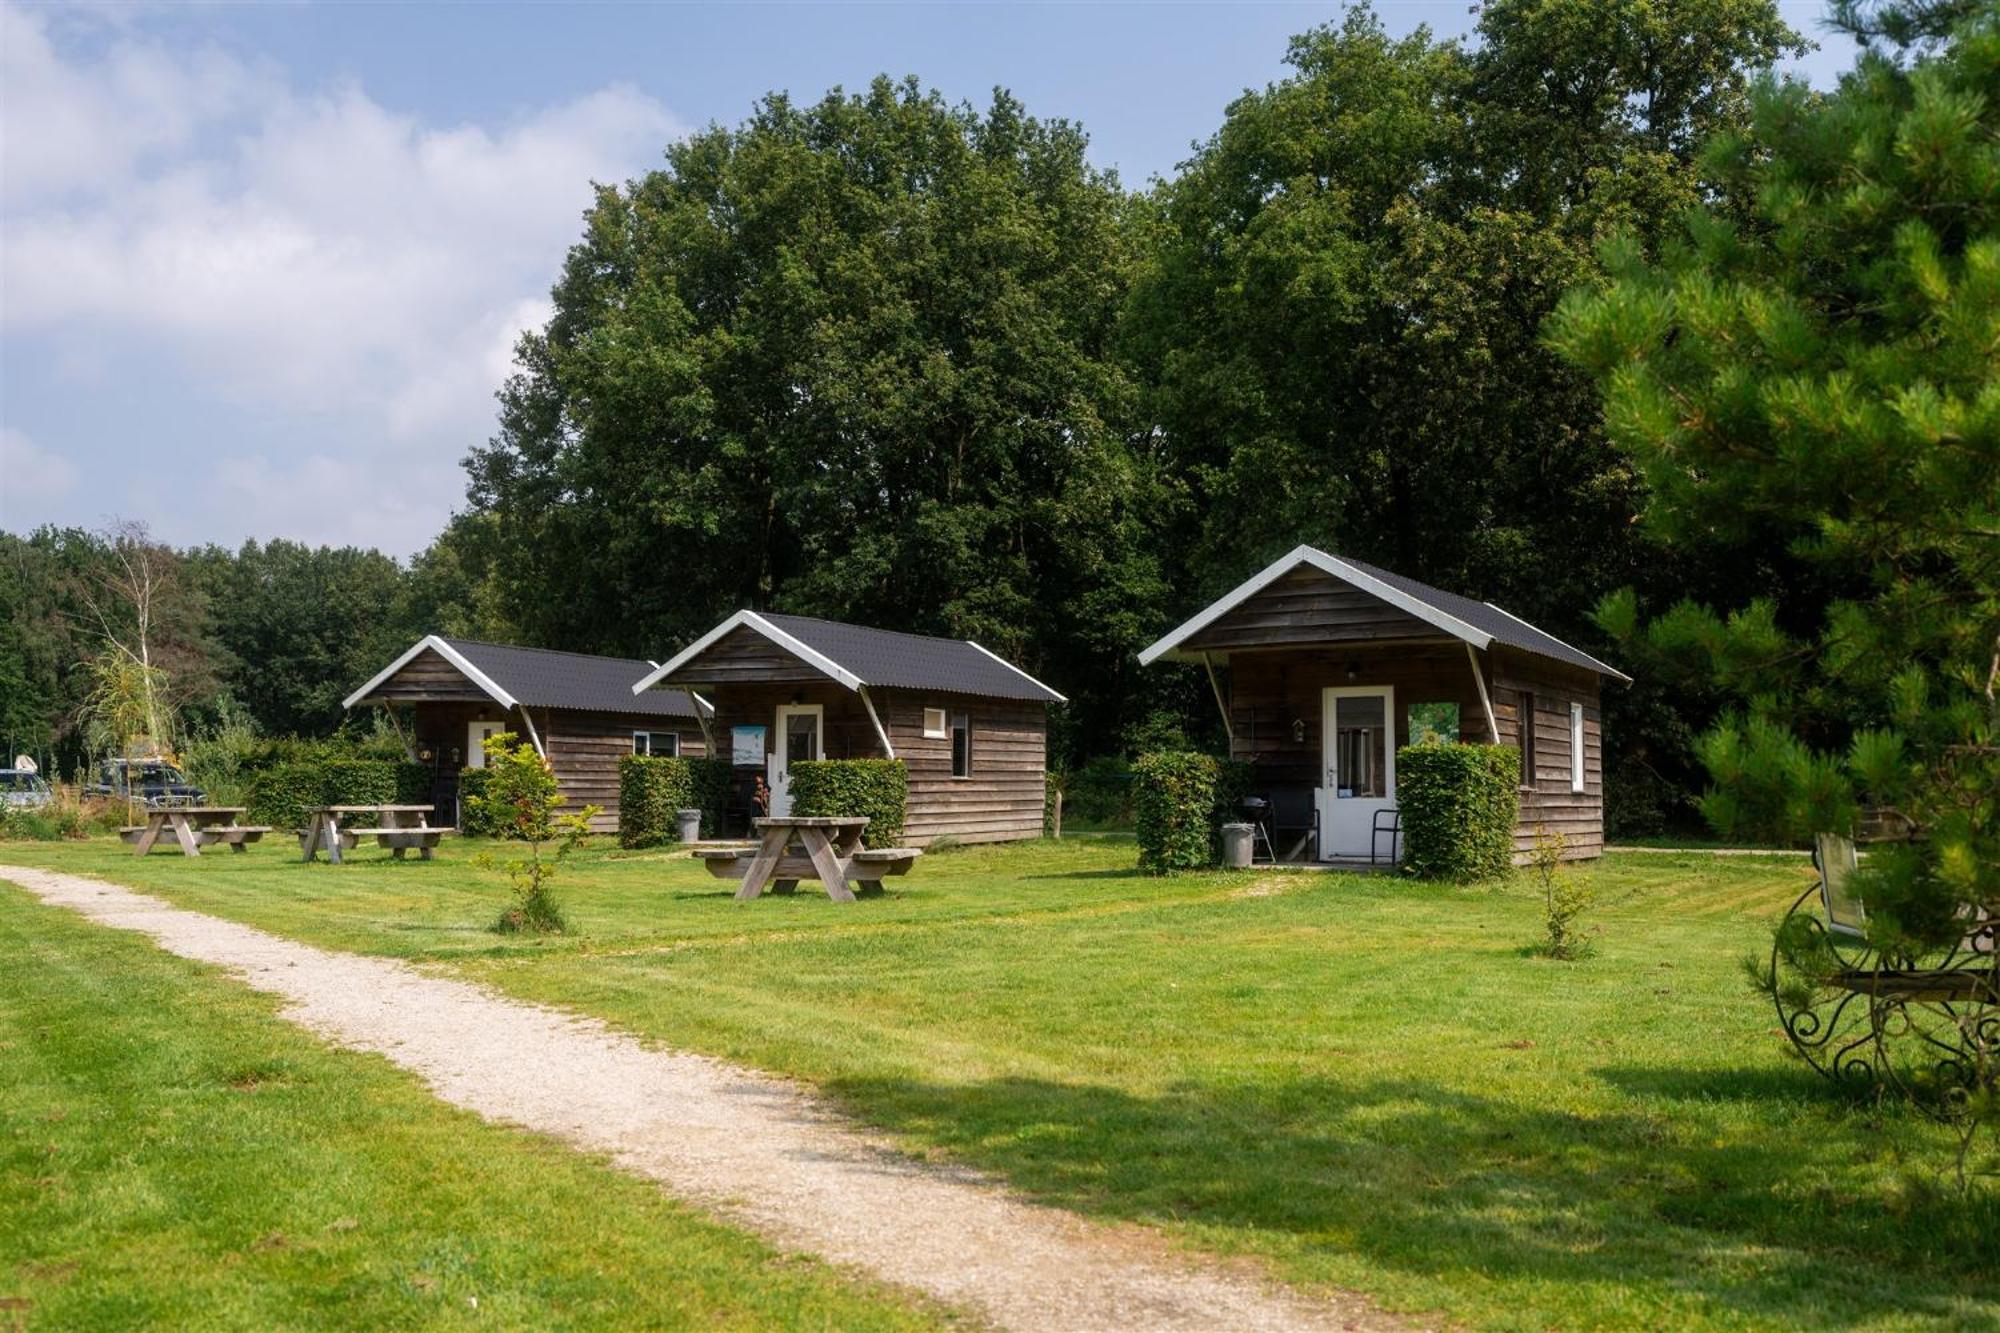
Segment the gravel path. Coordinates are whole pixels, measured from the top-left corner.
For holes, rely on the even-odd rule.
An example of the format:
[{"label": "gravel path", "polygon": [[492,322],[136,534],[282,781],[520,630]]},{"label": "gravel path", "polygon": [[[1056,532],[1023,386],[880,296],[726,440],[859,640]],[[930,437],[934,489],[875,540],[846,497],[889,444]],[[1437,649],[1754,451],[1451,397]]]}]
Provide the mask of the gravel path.
[{"label": "gravel path", "polygon": [[252,987],[284,997],[286,1017],[341,1045],[379,1053],[422,1077],[440,1098],[492,1119],[528,1127],[596,1151],[786,1248],[854,1267],[1017,1329],[1380,1329],[1406,1326],[1355,1296],[1311,1297],[1277,1286],[1251,1268],[1191,1258],[1140,1227],[1111,1227],[1022,1201],[979,1173],[913,1161],[839,1117],[802,1088],[712,1059],[652,1048],[599,1022],[505,998],[480,986],[427,974],[405,963],[313,948],[83,876],[0,866],[0,877],[105,925],[142,932],[173,954],[235,970]]}]

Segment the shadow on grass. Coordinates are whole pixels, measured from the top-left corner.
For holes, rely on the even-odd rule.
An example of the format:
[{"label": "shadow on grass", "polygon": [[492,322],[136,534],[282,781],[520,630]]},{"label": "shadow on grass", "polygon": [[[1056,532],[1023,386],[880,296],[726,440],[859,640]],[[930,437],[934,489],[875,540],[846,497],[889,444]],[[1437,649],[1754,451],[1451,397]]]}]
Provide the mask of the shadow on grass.
[{"label": "shadow on grass", "polygon": [[[1964,1198],[1883,1167],[1894,1147],[1831,1099],[1811,1103],[1795,1078],[1742,1071],[1721,1076],[1738,1104],[1707,1112],[1697,1107],[1580,1113],[1504,1101],[1419,1081],[1277,1081],[1183,1086],[1150,1098],[1101,1087],[1014,1078],[958,1087],[903,1080],[845,1080],[830,1087],[869,1120],[940,1143],[1040,1200],[1100,1217],[1265,1234],[1251,1247],[1297,1257],[1292,1277],[1335,1279],[1327,1260],[1354,1253],[1373,1267],[1454,1287],[1489,1318],[1518,1296],[1557,1304],[1521,1314],[1529,1322],[1592,1322],[1669,1302],[1677,1316],[1829,1324],[1934,1320],[1954,1324],[2000,1319],[1993,1264],[2000,1194]],[[1712,1072],[1613,1071],[1640,1095],[1696,1098],[1714,1091]]]}]

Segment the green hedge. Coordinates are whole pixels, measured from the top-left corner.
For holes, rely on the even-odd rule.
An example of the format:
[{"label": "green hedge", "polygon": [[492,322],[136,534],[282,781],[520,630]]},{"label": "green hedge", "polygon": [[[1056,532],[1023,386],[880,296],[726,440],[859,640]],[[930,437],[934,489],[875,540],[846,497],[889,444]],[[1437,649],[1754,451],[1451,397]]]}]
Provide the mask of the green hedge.
[{"label": "green hedge", "polygon": [[1396,762],[1398,804],[1402,814],[1404,872],[1422,879],[1467,882],[1498,877],[1511,869],[1514,833],[1518,818],[1519,751],[1513,747],[1454,743],[1427,743],[1399,749]]},{"label": "green hedge", "polygon": [[462,834],[470,836],[496,836],[498,828],[498,818],[490,811],[480,811],[473,806],[471,798],[485,795],[488,773],[485,768],[464,768],[459,771],[458,790],[458,826]]},{"label": "green hedge", "polygon": [[[304,826],[307,807],[326,805],[424,804],[430,797],[432,774],[426,765],[382,760],[342,759],[317,759],[271,765],[258,772],[249,785],[247,804],[251,821],[283,828]],[[437,812],[441,818],[450,812]]]},{"label": "green hedge", "polygon": [[701,826],[704,837],[720,836],[733,771],[727,759],[627,755],[620,759],[619,840],[622,847],[639,848],[671,845],[679,841],[677,812],[685,807],[702,810]]},{"label": "green hedge", "polygon": [[1152,874],[1205,867],[1214,862],[1214,824],[1222,765],[1211,756],[1189,751],[1168,751],[1141,756],[1135,763],[1133,791],[1140,868]]},{"label": "green hedge", "polygon": [[871,820],[864,834],[864,846],[875,848],[898,846],[903,835],[908,795],[908,771],[902,760],[874,759],[799,761],[790,767],[793,814],[810,817],[864,816]]}]

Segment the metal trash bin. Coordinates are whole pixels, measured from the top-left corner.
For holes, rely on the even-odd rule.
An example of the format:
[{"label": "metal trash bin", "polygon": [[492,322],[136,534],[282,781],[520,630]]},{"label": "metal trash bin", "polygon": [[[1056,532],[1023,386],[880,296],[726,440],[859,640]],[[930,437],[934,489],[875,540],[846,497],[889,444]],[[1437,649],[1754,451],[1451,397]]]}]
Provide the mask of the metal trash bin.
[{"label": "metal trash bin", "polygon": [[1246,869],[1252,866],[1254,826],[1247,823],[1232,823],[1221,826],[1222,852],[1222,866],[1232,869]]},{"label": "metal trash bin", "polygon": [[701,809],[696,809],[680,809],[676,811],[680,841],[686,843],[697,842],[700,838]]}]

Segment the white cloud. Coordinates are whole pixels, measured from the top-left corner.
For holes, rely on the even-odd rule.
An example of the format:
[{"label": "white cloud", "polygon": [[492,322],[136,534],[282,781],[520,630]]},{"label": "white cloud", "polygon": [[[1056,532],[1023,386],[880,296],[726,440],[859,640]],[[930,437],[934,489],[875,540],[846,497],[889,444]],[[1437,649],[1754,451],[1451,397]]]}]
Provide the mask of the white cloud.
[{"label": "white cloud", "polygon": [[[591,181],[619,181],[647,168],[680,127],[654,99],[615,85],[500,125],[433,126],[380,105],[357,85],[302,90],[278,73],[213,49],[172,50],[126,29],[88,53],[71,53],[40,13],[0,8],[0,110],[5,127],[0,155],[0,334],[61,350],[70,364],[102,363],[73,349],[115,347],[185,375],[184,393],[160,409],[199,412],[206,401],[271,424],[272,440],[230,439],[237,477],[281,478],[304,465],[285,456],[288,417],[339,431],[345,465],[389,458],[438,474],[439,488],[414,505],[384,543],[400,551],[423,545],[462,491],[456,460],[493,432],[493,393],[506,374],[517,333],[547,317],[546,292],[590,202]],[[332,538],[317,514],[279,510],[301,526],[282,535]],[[232,483],[219,470],[200,494],[229,497]],[[216,537],[248,535],[239,518]]]},{"label": "white cloud", "polygon": [[68,459],[39,448],[25,433],[10,427],[0,427],[0,525],[6,525],[15,514],[26,514],[26,506],[63,499],[75,489],[79,477],[75,465]]}]

